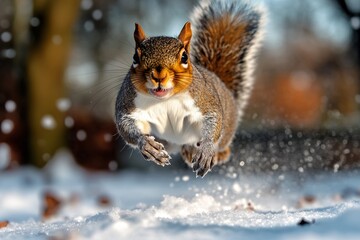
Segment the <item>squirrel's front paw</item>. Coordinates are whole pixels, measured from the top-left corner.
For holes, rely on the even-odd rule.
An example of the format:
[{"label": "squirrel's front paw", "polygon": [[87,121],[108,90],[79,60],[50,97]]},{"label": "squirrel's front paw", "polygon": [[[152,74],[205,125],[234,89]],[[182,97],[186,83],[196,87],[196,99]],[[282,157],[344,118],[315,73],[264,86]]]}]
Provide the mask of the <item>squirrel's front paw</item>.
[{"label": "squirrel's front paw", "polygon": [[147,161],[152,161],[161,166],[170,165],[170,161],[171,157],[170,156],[167,152],[164,147],[161,143],[157,142],[153,136],[145,136],[143,140],[139,143],[139,148],[142,154]]},{"label": "squirrel's front paw", "polygon": [[212,168],[217,162],[217,154],[215,154],[215,147],[213,143],[211,142],[201,142],[197,144],[196,148],[196,152],[192,160],[193,166],[193,171],[196,172],[196,176],[199,176],[204,177]]}]

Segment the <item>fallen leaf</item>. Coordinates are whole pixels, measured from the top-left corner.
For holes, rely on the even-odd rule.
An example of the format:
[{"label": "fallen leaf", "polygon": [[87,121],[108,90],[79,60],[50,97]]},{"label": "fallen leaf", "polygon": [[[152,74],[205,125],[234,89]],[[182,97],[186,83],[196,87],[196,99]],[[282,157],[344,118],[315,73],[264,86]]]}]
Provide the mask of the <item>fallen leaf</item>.
[{"label": "fallen leaf", "polygon": [[104,195],[100,196],[99,196],[97,200],[97,201],[100,206],[107,206],[111,205],[111,201],[110,198]]},{"label": "fallen leaf", "polygon": [[48,218],[53,216],[57,214],[61,205],[61,203],[60,199],[53,194],[49,192],[46,192],[44,195],[44,199],[43,214],[43,218],[47,219]]},{"label": "fallen leaf", "polygon": [[316,201],[316,200],[315,196],[310,195],[306,195],[299,199],[299,200],[296,206],[298,208],[303,208],[308,205],[314,204]]},{"label": "fallen leaf", "polygon": [[8,226],[9,222],[10,221],[0,221],[0,228],[4,228]]}]

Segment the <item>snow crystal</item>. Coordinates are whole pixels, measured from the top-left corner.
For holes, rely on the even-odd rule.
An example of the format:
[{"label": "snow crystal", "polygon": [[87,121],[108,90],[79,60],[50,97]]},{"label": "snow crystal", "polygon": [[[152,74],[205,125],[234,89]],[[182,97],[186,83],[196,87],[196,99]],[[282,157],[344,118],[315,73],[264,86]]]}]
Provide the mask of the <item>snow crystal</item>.
[{"label": "snow crystal", "polygon": [[110,161],[108,165],[108,167],[110,171],[114,171],[118,169],[118,163],[115,161]]},{"label": "snow crystal", "polygon": [[7,112],[14,112],[16,109],[16,104],[13,100],[9,100],[5,102],[5,108]]},{"label": "snow crystal", "polygon": [[274,164],[273,166],[272,164],[272,170],[274,170],[274,171],[278,169],[279,167],[279,165],[278,164]]},{"label": "snow crystal", "polygon": [[356,30],[360,28],[360,17],[356,16],[353,16],[351,19],[351,24],[352,28]]},{"label": "snow crystal", "polygon": [[14,128],[14,124],[12,120],[8,119],[6,119],[2,121],[1,124],[1,132],[5,134],[7,134],[11,133]]},{"label": "snow crystal", "polygon": [[12,34],[9,32],[3,32],[0,37],[3,42],[7,42],[11,41],[12,37]]},{"label": "snow crystal", "polygon": [[41,126],[46,129],[50,130],[56,128],[56,122],[53,116],[49,115],[45,115],[41,120]]},{"label": "snow crystal", "polygon": [[0,170],[5,169],[9,164],[11,160],[11,150],[8,144],[4,143],[0,143]]},{"label": "snow crystal", "polygon": [[87,88],[94,84],[97,80],[99,77],[99,72],[97,72],[98,68],[95,62],[87,62],[79,65],[75,65],[71,64],[67,69],[66,73],[66,77],[68,82],[68,84],[74,85],[74,87],[81,88]]},{"label": "snow crystal", "polygon": [[189,181],[190,177],[188,175],[184,175],[183,177],[182,175],[182,181],[186,182]]},{"label": "snow crystal", "polygon": [[97,9],[92,12],[92,17],[96,20],[100,20],[101,19],[103,15],[101,10]]},{"label": "snow crystal", "polygon": [[112,135],[108,133],[106,133],[105,135],[104,133],[104,138],[105,142],[111,142],[112,138]]},{"label": "snow crystal", "polygon": [[87,32],[89,32],[93,31],[95,27],[93,21],[89,20],[88,20],[84,23],[84,27]]},{"label": "snow crystal", "polygon": [[189,201],[185,199],[180,197],[168,196],[164,196],[164,200],[161,202],[161,206],[155,212],[155,217],[168,219],[183,218],[196,215],[219,211],[221,208],[221,204],[215,200],[212,196],[204,194],[199,194]]},{"label": "snow crystal", "polygon": [[34,17],[33,16],[30,20],[30,24],[32,27],[36,27],[40,25],[40,20],[38,18]]},{"label": "snow crystal", "polygon": [[83,10],[87,10],[91,8],[93,4],[93,1],[91,0],[82,0],[81,3],[81,7]]},{"label": "snow crystal", "polygon": [[60,45],[61,44],[63,40],[61,36],[59,35],[53,35],[52,38],[52,42],[56,45]]},{"label": "snow crystal", "polygon": [[357,104],[360,104],[360,94],[358,94],[355,96],[355,100]]},{"label": "snow crystal", "polygon": [[235,193],[239,193],[243,190],[242,189],[239,183],[238,184],[237,182],[232,185],[232,189]]},{"label": "snow crystal", "polygon": [[87,133],[83,130],[79,130],[78,132],[77,130],[76,136],[79,141],[84,141],[87,137]]},{"label": "snow crystal", "polygon": [[72,117],[68,116],[66,117],[65,118],[64,123],[66,127],[70,128],[74,126],[74,119]]},{"label": "snow crystal", "polygon": [[61,112],[65,112],[69,110],[71,106],[71,101],[69,99],[65,98],[61,98],[57,100],[56,103],[57,107]]},{"label": "snow crystal", "polygon": [[2,51],[2,55],[6,58],[12,59],[13,58],[16,56],[16,51],[13,49],[6,49]]}]

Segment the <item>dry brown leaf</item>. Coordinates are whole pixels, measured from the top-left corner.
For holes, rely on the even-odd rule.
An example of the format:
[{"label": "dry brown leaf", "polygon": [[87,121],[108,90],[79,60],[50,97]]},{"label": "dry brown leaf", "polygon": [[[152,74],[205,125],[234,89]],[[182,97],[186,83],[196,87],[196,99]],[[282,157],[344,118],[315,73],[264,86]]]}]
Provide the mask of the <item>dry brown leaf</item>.
[{"label": "dry brown leaf", "polygon": [[46,192],[44,195],[44,200],[43,198],[44,203],[43,208],[43,218],[47,219],[48,218],[53,216],[57,214],[61,205],[61,200],[53,194],[49,192]]},{"label": "dry brown leaf", "polygon": [[98,204],[101,206],[110,206],[112,204],[110,198],[108,196],[102,195],[103,196],[99,196],[97,200]]},{"label": "dry brown leaf", "polygon": [[9,222],[10,221],[0,221],[0,228],[4,228],[8,226]]}]

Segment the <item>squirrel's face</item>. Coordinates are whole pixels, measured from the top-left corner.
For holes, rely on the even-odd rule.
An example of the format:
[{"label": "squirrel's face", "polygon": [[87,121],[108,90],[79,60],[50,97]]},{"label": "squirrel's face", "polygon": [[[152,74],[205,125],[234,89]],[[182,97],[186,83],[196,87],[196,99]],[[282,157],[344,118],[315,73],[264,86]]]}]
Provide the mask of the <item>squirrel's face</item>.
[{"label": "squirrel's face", "polygon": [[191,34],[190,23],[186,23],[178,38],[166,37],[154,37],[146,38],[144,33],[140,25],[136,24],[134,36],[136,44],[136,48],[133,58],[133,63],[130,71],[131,73],[131,80],[137,90],[142,93],[149,94],[157,98],[167,98],[188,88],[192,80],[192,70],[189,53],[190,45],[189,45]]}]

